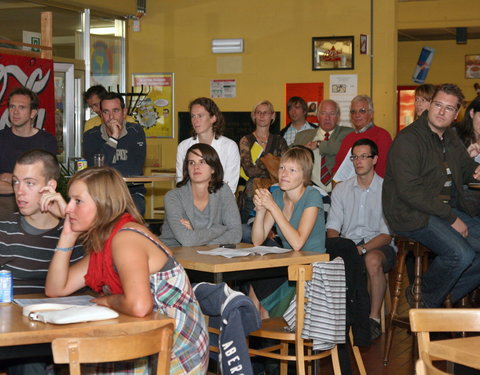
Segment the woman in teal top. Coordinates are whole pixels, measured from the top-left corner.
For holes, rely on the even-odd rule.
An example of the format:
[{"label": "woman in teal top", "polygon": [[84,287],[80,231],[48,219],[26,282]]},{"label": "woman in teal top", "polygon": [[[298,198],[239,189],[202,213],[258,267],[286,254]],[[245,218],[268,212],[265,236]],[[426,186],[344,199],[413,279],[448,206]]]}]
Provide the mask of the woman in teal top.
[{"label": "woman in teal top", "polygon": [[[319,191],[309,185],[313,166],[311,151],[303,147],[293,147],[282,156],[278,173],[279,179],[279,189],[271,193],[266,189],[256,189],[254,200],[256,214],[252,230],[252,241],[255,246],[262,245],[274,224],[282,241],[283,247],[298,251],[302,250],[311,251],[325,252],[325,224],[322,197]],[[249,295],[260,310],[262,319],[282,314],[293,294],[294,289],[288,286],[287,278],[275,278],[252,281]]]}]

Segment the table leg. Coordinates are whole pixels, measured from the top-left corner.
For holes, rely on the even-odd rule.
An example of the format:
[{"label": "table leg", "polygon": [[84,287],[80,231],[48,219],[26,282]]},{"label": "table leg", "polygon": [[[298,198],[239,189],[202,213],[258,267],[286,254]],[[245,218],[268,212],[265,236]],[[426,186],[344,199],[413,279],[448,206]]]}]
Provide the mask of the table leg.
[{"label": "table leg", "polygon": [[217,284],[223,282],[223,273],[221,272],[219,273],[215,273],[214,276],[214,283]]}]

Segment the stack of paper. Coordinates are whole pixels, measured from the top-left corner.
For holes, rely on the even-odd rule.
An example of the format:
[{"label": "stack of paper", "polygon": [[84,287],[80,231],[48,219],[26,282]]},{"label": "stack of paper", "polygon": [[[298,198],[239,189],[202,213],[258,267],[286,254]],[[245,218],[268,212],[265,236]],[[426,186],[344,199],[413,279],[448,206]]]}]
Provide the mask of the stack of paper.
[{"label": "stack of paper", "polygon": [[256,247],[238,249],[220,248],[216,248],[211,250],[203,251],[198,250],[197,252],[200,254],[209,255],[218,255],[223,256],[227,258],[242,257],[252,255],[278,254],[291,252],[293,250],[277,247],[259,246]]}]

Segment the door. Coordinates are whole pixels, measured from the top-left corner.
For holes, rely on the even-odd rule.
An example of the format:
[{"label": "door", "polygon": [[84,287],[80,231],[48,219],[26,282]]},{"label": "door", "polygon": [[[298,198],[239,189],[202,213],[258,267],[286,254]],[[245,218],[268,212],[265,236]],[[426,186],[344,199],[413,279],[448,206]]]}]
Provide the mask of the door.
[{"label": "door", "polygon": [[55,63],[54,68],[55,72],[54,76],[55,96],[55,118],[56,134],[58,146],[58,161],[67,166],[69,157],[77,157],[81,156],[81,145],[84,120],[83,97],[85,74],[83,70],[75,69],[74,64],[68,63]]}]

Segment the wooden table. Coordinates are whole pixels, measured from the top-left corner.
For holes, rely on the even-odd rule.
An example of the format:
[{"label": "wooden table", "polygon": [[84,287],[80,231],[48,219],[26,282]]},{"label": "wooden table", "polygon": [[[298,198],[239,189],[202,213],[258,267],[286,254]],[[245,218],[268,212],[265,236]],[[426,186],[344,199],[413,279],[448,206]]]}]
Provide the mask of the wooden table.
[{"label": "wooden table", "polygon": [[125,182],[130,183],[143,183],[164,182],[171,182],[175,180],[175,173],[161,173],[157,174],[148,176],[133,176],[125,177],[123,178]]},{"label": "wooden table", "polygon": [[[173,247],[172,251],[176,258],[187,271],[192,282],[203,281],[209,281],[217,283],[230,280],[242,280],[254,278],[279,276],[287,274],[287,267],[292,264],[308,264],[316,262],[323,262],[329,260],[329,255],[324,253],[300,251],[298,252],[294,251],[282,254],[250,255],[245,257],[227,258],[220,256],[205,255],[197,253],[197,250],[207,250],[219,247],[216,245],[209,246],[183,247]],[[236,248],[245,248],[252,247],[252,244],[238,244]]]},{"label": "wooden table", "polygon": [[[22,315],[22,307],[12,303],[8,304],[0,304],[0,347],[46,343],[50,343],[53,339],[63,337],[97,336],[120,335],[146,331],[161,326],[165,326],[174,320],[157,312],[153,312],[143,318],[137,318],[121,314],[118,318],[107,320],[84,323],[79,323],[63,325],[55,325],[36,321],[32,321]],[[46,298],[39,295],[37,298]]]},{"label": "wooden table", "polygon": [[430,343],[429,355],[438,358],[480,370],[480,336],[474,336],[476,337],[471,337],[452,339],[434,341]]}]

